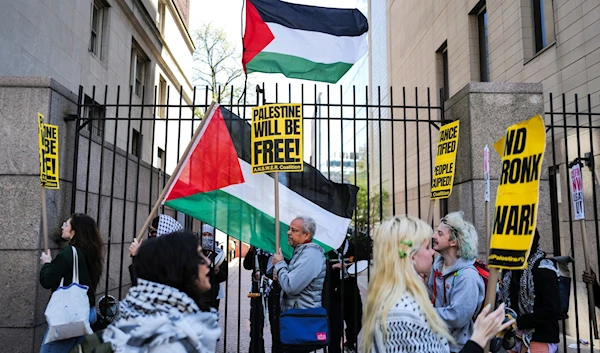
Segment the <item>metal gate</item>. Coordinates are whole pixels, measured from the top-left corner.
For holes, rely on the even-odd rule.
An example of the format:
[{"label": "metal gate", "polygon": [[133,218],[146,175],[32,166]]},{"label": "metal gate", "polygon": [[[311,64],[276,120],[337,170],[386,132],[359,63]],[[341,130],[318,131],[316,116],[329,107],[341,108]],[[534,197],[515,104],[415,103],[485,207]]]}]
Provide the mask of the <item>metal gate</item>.
[{"label": "metal gate", "polygon": [[[245,119],[250,118],[250,108],[263,103],[302,103],[304,108],[305,160],[333,181],[351,183],[361,187],[348,238],[357,245],[356,259],[370,259],[370,235],[374,225],[389,215],[406,213],[425,218],[428,209],[430,180],[433,171],[438,129],[444,122],[444,108],[438,95],[429,90],[358,87],[326,86],[266,87],[263,83],[249,103],[246,96],[238,97],[234,88],[227,92],[210,92],[208,87],[195,87],[190,96],[180,89],[154,87],[153,92],[142,91],[139,97],[131,88],[93,87],[90,97],[80,86],[77,119],[79,131],[75,136],[71,211],[84,212],[97,219],[107,248],[104,273],[97,292],[124,298],[131,283],[127,269],[130,263],[126,248],[139,231],[158,196],[213,98],[226,108]],[[553,109],[554,100],[550,95],[550,111],[546,113],[548,145],[546,160],[550,159],[550,194],[553,216],[553,251],[555,255],[569,253],[579,261],[579,249],[571,217],[569,182],[565,169],[574,156],[584,158],[587,151],[592,156],[598,153],[600,140],[597,113],[592,113],[589,96],[587,110],[580,112],[578,105],[566,110],[565,97],[561,109]],[[224,284],[227,293],[220,306],[222,334],[218,352],[247,352],[249,347],[249,313],[250,301],[247,296],[251,273],[243,269],[241,259],[244,255],[244,244],[236,243],[234,251],[230,247],[234,239],[227,236],[222,240],[229,254],[229,278]],[[596,238],[591,256],[598,266],[599,244],[596,185],[590,197],[588,219],[594,222],[587,234]],[[574,319],[567,327],[574,326],[575,332],[568,331],[578,341],[580,337],[580,322],[588,319],[577,313],[582,304],[573,294],[571,304]],[[190,231],[199,231],[201,222],[164,208],[161,212],[171,214]],[[369,277],[368,273],[359,277],[358,285],[363,301]],[[265,319],[264,339],[266,352],[271,344],[268,323]],[[448,211],[445,202],[435,212],[434,221]],[[561,234],[568,234],[568,244],[561,246]],[[581,276],[573,262],[571,270],[574,275]],[[573,290],[576,294],[581,283],[573,282]],[[567,346],[567,337],[563,334],[564,350]]]}]

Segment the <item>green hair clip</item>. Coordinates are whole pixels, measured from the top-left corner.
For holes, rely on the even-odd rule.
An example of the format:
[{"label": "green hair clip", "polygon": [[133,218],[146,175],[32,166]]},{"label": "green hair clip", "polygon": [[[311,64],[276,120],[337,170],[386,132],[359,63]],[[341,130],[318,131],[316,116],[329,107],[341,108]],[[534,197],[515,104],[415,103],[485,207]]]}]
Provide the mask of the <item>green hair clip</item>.
[{"label": "green hair clip", "polygon": [[411,240],[404,240],[400,241],[400,243],[408,246],[411,247],[413,246],[413,241]]},{"label": "green hair clip", "polygon": [[[413,243],[412,240],[403,240],[399,243],[409,246],[407,247],[412,247]],[[399,254],[401,258],[404,258],[408,255],[407,254],[406,252],[402,250],[398,250]]]}]

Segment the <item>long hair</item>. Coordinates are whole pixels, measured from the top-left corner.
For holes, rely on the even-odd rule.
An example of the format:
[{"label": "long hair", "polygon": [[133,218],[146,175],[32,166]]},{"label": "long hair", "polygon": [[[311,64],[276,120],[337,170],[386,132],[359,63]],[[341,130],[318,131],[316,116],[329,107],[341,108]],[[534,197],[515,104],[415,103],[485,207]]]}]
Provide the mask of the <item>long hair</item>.
[{"label": "long hair", "polygon": [[173,287],[185,293],[196,302],[202,310],[209,310],[206,306],[202,304],[201,292],[196,283],[198,278],[199,269],[199,265],[207,262],[199,253],[198,248],[198,243],[195,235],[187,231],[179,231],[158,237],[146,240],[140,247],[135,259],[134,265],[134,269],[139,278]]},{"label": "long hair", "polygon": [[[405,215],[400,215],[385,221],[379,226],[374,236],[373,270],[371,279],[369,282],[363,322],[363,352],[370,352],[373,344],[373,340],[376,328],[380,326],[385,340],[387,329],[387,317],[391,309],[405,293],[411,294],[424,313],[426,321],[434,333],[452,340],[444,322],[438,315],[430,302],[427,288],[421,277],[417,273],[412,262],[412,255],[418,250],[424,241],[430,241],[433,231],[431,227],[420,219]],[[399,250],[406,253],[405,257],[400,257]]]},{"label": "long hair", "polygon": [[103,242],[97,225],[94,219],[85,214],[75,213],[70,218],[71,229],[76,233],[69,243],[75,246],[84,253],[91,281],[91,290],[95,292],[102,273],[104,258],[104,253]]},{"label": "long hair", "polygon": [[457,241],[457,256],[466,260],[472,260],[477,256],[478,246],[478,236],[475,228],[472,223],[464,220],[464,213],[461,211],[456,211],[448,214],[442,218],[441,223],[447,225],[450,229],[450,234],[449,239],[452,241]]}]

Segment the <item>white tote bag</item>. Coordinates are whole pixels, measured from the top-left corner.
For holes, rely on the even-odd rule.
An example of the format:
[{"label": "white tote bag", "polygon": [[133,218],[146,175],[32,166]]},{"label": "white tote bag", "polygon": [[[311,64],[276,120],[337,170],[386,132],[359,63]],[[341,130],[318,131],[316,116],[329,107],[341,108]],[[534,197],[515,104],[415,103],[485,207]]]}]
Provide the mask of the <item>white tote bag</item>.
[{"label": "white tote bag", "polygon": [[63,287],[64,278],[62,279],[59,287],[52,295],[45,311],[45,315],[48,326],[48,333],[44,343],[49,343],[54,341],[77,337],[93,333],[89,321],[90,309],[89,300],[87,295],[88,287],[79,283],[78,258],[76,249],[72,247],[73,254],[73,269],[72,282],[69,286]]}]

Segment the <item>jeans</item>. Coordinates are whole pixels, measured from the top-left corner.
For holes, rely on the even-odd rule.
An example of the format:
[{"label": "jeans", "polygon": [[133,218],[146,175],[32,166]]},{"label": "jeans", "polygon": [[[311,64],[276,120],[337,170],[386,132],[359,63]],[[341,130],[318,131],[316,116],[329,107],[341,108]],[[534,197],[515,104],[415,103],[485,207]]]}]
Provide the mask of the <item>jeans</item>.
[{"label": "jeans", "polygon": [[[82,341],[84,336],[75,337],[68,339],[51,342],[46,344],[42,343],[40,353],[68,353],[74,346]],[[90,307],[90,315],[89,317],[90,325],[96,322],[96,312],[95,307]],[[48,328],[42,341],[43,342],[45,341],[48,333]]]}]

